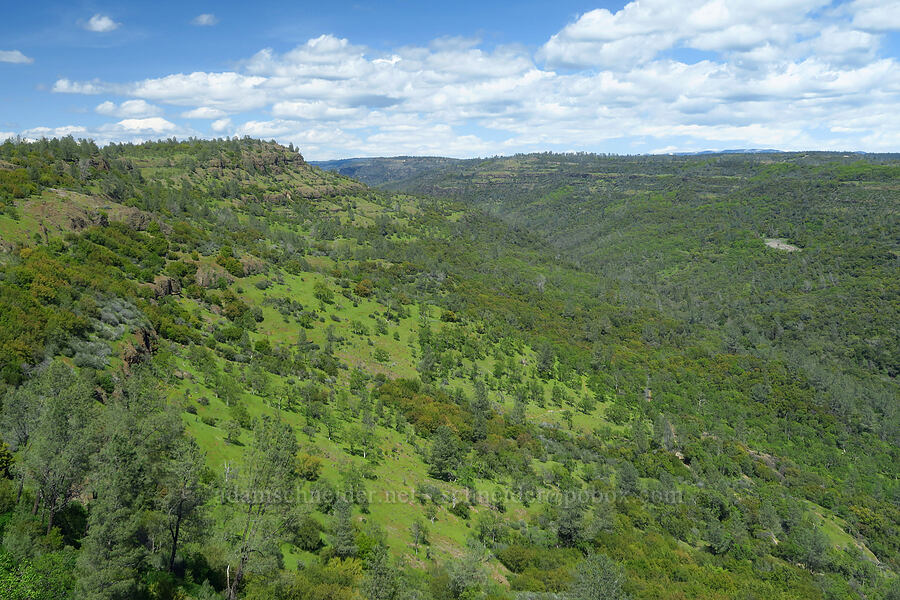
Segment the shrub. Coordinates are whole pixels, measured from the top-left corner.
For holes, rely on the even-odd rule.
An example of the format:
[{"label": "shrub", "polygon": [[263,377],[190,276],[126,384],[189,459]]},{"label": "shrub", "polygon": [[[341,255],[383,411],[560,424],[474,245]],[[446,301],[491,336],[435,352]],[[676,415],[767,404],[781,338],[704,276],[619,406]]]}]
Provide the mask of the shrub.
[{"label": "shrub", "polygon": [[226,422],[224,427],[226,434],[226,441],[231,444],[236,444],[238,441],[241,432],[241,428],[240,424],[233,420]]},{"label": "shrub", "polygon": [[297,469],[300,477],[308,481],[314,481],[319,478],[322,468],[322,459],[319,457],[304,453],[298,456],[297,461]]},{"label": "shrub", "polygon": [[619,425],[625,424],[629,418],[629,411],[625,406],[619,403],[614,403],[606,412],[607,419],[613,423]]},{"label": "shrub", "polygon": [[354,290],[357,295],[363,297],[367,297],[372,295],[374,288],[373,283],[368,279],[363,279],[357,283]]},{"label": "shrub", "polygon": [[231,417],[241,428],[250,429],[252,425],[252,420],[244,404],[240,402],[234,402],[229,408],[229,413]]},{"label": "shrub", "polygon": [[470,515],[469,507],[467,503],[461,501],[454,504],[452,504],[449,510],[451,513],[464,520],[468,520]]},{"label": "shrub", "polygon": [[318,281],[314,286],[314,297],[326,304],[331,304],[334,300],[334,293],[325,282]]},{"label": "shrub", "polygon": [[307,515],[301,518],[294,533],[294,544],[303,551],[313,552],[318,550],[322,543],[320,534],[322,527],[313,517]]}]

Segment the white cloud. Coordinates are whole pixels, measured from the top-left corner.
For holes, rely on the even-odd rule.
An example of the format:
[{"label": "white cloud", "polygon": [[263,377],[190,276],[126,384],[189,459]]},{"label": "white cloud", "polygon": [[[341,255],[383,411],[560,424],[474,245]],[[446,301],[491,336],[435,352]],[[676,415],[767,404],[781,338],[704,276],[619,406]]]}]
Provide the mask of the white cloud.
[{"label": "white cloud", "polygon": [[18,50],[0,50],[0,62],[19,64],[29,64],[34,62],[34,59],[27,56]]},{"label": "white cloud", "polygon": [[815,28],[808,16],[812,11],[828,5],[831,0],[758,0],[752,3],[741,0],[709,0],[701,4],[685,0],[634,0],[615,13],[605,9],[595,9],[584,14],[555,35],[540,49],[538,56],[552,66],[625,70],[652,60],[665,50],[681,47],[720,52],[747,51],[769,44],[781,47],[789,45],[800,36],[814,32]]},{"label": "white cloud", "polygon": [[118,109],[117,105],[110,101],[104,101],[95,108],[95,112],[106,115],[114,115]]},{"label": "white cloud", "polygon": [[[179,118],[209,120],[202,135],[251,135],[299,144],[310,157],[399,154],[444,154],[460,156],[549,149],[638,151],[736,147],[899,149],[900,123],[894,117],[900,102],[900,63],[868,20],[880,4],[864,0],[826,10],[830,0],[639,0],[615,12],[599,9],[584,14],[552,36],[536,54],[515,45],[486,49],[477,39],[443,38],[429,44],[375,50],[332,35],[321,35],[284,52],[263,49],[224,72],[175,73],[127,83],[59,79],[52,88],[59,93],[113,94],[130,99],[119,104],[106,100],[96,110],[125,120],[90,131],[112,139],[120,129],[123,140],[156,131],[166,135],[198,134],[185,126],[160,118],[162,105],[185,107]],[[157,127],[125,128],[126,120],[150,121],[158,119]]]},{"label": "white cloud", "polygon": [[143,100],[138,99],[125,101],[118,105],[110,101],[106,101],[97,106],[95,110],[98,114],[110,115],[120,117],[139,117],[158,116],[164,112],[160,107],[150,104]]},{"label": "white cloud", "polygon": [[14,138],[18,135],[14,132],[8,132],[0,131],[0,142],[3,142],[9,139]]},{"label": "white cloud", "polygon": [[93,15],[83,26],[87,31],[102,33],[110,32],[120,27],[121,23],[116,22],[108,16],[99,14]]},{"label": "white cloud", "polygon": [[225,111],[215,108],[202,106],[197,108],[181,113],[182,118],[203,119],[219,119],[223,117],[227,114]]},{"label": "white cloud", "polygon": [[147,118],[137,118],[123,119],[114,125],[122,130],[130,133],[145,132],[161,134],[171,132],[179,129],[175,124],[163,118],[157,117],[151,117]]},{"label": "white cloud", "polygon": [[71,135],[77,137],[86,137],[87,130],[84,126],[69,125],[71,126],[52,127],[37,127],[25,130],[20,133],[25,139],[33,140],[42,138],[63,137]]},{"label": "white cloud", "polygon": [[288,101],[275,103],[271,109],[274,116],[318,120],[333,120],[349,118],[360,118],[364,116],[365,110],[359,107],[351,108],[333,106],[322,100],[313,101]]},{"label": "white cloud", "polygon": [[197,72],[189,74],[174,74],[159,78],[144,80],[128,86],[128,94],[134,96],[177,105],[194,105],[203,104],[210,107],[225,110],[247,110],[264,106],[266,101],[266,93],[261,87],[266,82],[266,78],[250,76],[232,72],[214,73]]},{"label": "white cloud", "polygon": [[[242,124],[237,130],[242,134],[262,138],[269,138],[284,135],[291,132],[298,131],[304,127],[301,124],[293,121],[285,120],[259,121],[252,120]],[[223,126],[230,126],[230,120],[224,120],[228,123],[223,123]]]},{"label": "white cloud", "polygon": [[856,0],[847,7],[853,15],[853,25],[860,29],[879,32],[894,31],[900,31],[900,0]]},{"label": "white cloud", "polygon": [[232,127],[232,121],[228,118],[222,118],[212,122],[210,126],[211,130],[217,133],[220,133],[224,132]]},{"label": "white cloud", "polygon": [[53,86],[52,91],[56,93],[67,93],[89,95],[95,95],[107,93],[115,93],[124,87],[117,85],[103,82],[97,79],[85,82],[78,82],[63,78],[56,81]]},{"label": "white cloud", "polygon": [[87,127],[79,125],[68,125],[56,127],[36,127],[25,130],[19,133],[26,139],[38,139],[44,137],[62,137],[70,135],[76,138],[90,138],[102,145],[112,142],[129,142],[138,143],[163,137],[172,137],[185,138],[193,136],[198,136],[201,132],[183,127],[159,117],[140,119],[125,119],[115,122],[104,123],[96,127]]},{"label": "white cloud", "polygon": [[219,21],[217,17],[213,14],[209,13],[206,13],[196,16],[190,23],[197,26],[212,26],[216,25]]}]

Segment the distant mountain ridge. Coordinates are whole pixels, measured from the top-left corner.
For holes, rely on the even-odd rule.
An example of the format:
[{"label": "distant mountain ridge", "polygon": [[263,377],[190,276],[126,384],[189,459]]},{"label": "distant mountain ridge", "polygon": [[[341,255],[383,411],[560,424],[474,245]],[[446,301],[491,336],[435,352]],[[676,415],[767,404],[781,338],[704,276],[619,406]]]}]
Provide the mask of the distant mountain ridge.
[{"label": "distant mountain ridge", "polygon": [[[320,161],[307,161],[311,165],[352,178],[371,186],[380,186],[389,185],[400,188],[407,180],[415,179],[425,174],[447,169],[464,164],[475,165],[488,161],[509,158],[500,156],[464,159],[435,156],[404,156],[389,157],[357,157]],[[862,151],[828,152],[815,151],[791,152],[773,148],[740,148],[736,149],[685,151],[655,154],[630,155],[630,157],[670,156],[675,157],[739,155],[753,156],[771,154],[776,155],[821,155],[825,157],[858,157],[871,155]],[[617,156],[592,153],[578,153],[577,156]],[[514,154],[514,156],[535,156],[554,153]]]},{"label": "distant mountain ridge", "polygon": [[676,155],[696,155],[719,154],[758,154],[781,153],[785,152],[782,150],[768,148],[770,149],[737,149],[715,150],[687,151],[670,153]]}]

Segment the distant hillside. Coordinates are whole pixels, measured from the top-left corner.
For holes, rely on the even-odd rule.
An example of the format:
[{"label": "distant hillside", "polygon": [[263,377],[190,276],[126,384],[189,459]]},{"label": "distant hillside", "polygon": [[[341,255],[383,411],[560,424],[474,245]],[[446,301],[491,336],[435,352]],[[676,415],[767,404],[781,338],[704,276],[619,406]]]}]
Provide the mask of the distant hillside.
[{"label": "distant hillside", "polygon": [[[667,308],[666,313],[691,323],[704,323],[723,332],[731,348],[767,356],[779,356],[800,368],[820,369],[818,392],[839,418],[879,430],[884,438],[900,442],[900,413],[895,409],[900,368],[900,278],[895,277],[900,246],[897,208],[900,204],[900,161],[896,155],[849,155],[841,153],[795,153],[617,157],[580,154],[537,154],[464,162],[384,186],[408,192],[456,199],[491,212],[511,224],[544,237],[564,255],[586,269],[654,290],[643,299]],[[793,246],[802,250],[792,254],[769,250],[765,240],[789,240]],[[848,390],[858,384],[870,391],[860,394]]]},{"label": "distant hillside", "polygon": [[781,150],[773,149],[727,149],[725,150],[707,150],[687,152],[675,152],[674,155],[684,155],[688,156],[693,155],[728,154],[766,154],[781,153]]},{"label": "distant hillside", "polygon": [[423,173],[455,164],[460,161],[456,159],[437,157],[410,157],[402,156],[385,158],[356,158],[328,161],[314,161],[309,163],[328,171],[333,171],[352,178],[372,186],[377,186],[390,182],[395,182],[417,176]]}]

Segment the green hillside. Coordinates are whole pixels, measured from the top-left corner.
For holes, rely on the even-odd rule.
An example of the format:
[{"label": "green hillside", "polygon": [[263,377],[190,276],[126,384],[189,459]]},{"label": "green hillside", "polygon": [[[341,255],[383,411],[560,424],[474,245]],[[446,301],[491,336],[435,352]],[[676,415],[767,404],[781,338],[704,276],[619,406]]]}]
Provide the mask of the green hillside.
[{"label": "green hillside", "polygon": [[900,558],[897,403],[897,163],[887,156],[852,162],[833,156],[634,158],[542,155],[457,163],[411,174],[402,191],[382,191],[309,165],[294,149],[249,139],[97,146],[69,139],[0,145],[0,433],[5,444],[0,455],[0,598],[254,598],[353,599],[593,598],[598,585],[611,598],[895,598]]},{"label": "green hillside", "polygon": [[731,155],[676,157],[604,157],[592,155],[531,155],[464,163],[454,168],[428,172],[395,187],[464,200],[543,237],[581,267],[603,275],[629,290],[628,301],[659,308],[691,330],[707,329],[732,351],[781,360],[815,380],[820,402],[850,427],[869,430],[896,444],[900,438],[896,379],[900,362],[900,282],[898,278],[900,182],[900,159],[892,155],[855,156],[813,153],[778,155]]},{"label": "green hillside", "polygon": [[459,164],[461,160],[441,157],[418,157],[403,156],[383,158],[356,158],[314,162],[313,165],[327,171],[332,171],[355,179],[371,186],[378,186],[384,184],[395,184],[400,181],[416,178],[425,173]]}]

